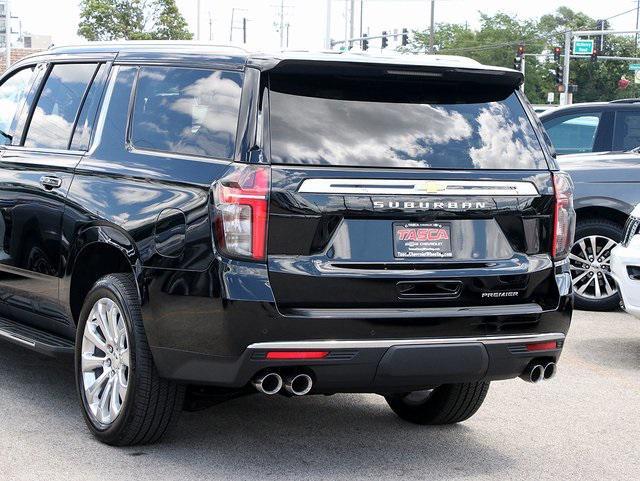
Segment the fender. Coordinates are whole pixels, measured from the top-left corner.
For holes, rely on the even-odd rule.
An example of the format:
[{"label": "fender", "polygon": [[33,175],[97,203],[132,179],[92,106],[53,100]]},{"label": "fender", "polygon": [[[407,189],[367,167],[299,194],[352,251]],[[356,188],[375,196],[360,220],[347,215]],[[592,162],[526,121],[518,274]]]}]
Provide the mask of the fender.
[{"label": "fender", "polygon": [[142,281],[143,271],[138,249],[135,243],[128,233],[115,226],[107,224],[92,224],[84,227],[78,232],[74,242],[70,247],[68,253],[68,260],[65,267],[63,277],[60,284],[59,298],[65,301],[69,299],[70,295],[72,277],[75,267],[76,261],[86,249],[97,244],[104,244],[115,248],[120,251],[129,262],[134,276],[140,298],[143,299]]},{"label": "fender", "polygon": [[576,210],[588,207],[604,207],[616,210],[628,215],[630,214],[634,207],[634,206],[618,199],[601,196],[590,196],[586,197],[579,197],[574,199],[574,207]]}]

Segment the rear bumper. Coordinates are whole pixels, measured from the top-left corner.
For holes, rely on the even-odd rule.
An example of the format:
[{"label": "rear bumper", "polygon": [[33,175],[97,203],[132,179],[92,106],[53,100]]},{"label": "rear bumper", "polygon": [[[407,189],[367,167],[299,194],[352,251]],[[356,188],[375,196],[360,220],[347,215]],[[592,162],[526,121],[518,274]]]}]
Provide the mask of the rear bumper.
[{"label": "rear bumper", "polygon": [[[233,360],[169,349],[154,349],[154,356],[161,375],[186,382],[209,384],[234,388],[245,387],[257,373],[265,371],[301,371],[309,373],[314,379],[314,393],[350,392],[397,392],[421,389],[442,384],[507,379],[517,377],[534,358],[558,361],[565,338],[563,333],[545,333],[547,334],[389,340],[339,340],[268,342],[251,344],[239,358]],[[320,350],[330,352],[325,358],[313,360],[279,360],[267,359],[267,351],[289,351]],[[555,341],[553,349],[529,351],[526,345]]]},{"label": "rear bumper", "polygon": [[618,286],[621,294],[624,310],[637,318],[640,318],[640,280],[631,278],[627,270],[629,266],[636,267],[640,267],[640,236],[634,236],[628,247],[619,245],[613,249],[611,260],[611,270]]}]

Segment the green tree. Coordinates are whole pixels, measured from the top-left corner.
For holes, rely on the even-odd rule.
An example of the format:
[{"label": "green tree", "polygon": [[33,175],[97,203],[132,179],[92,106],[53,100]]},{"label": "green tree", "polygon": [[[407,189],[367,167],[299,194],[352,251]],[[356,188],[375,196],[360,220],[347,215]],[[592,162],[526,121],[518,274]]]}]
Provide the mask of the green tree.
[{"label": "green tree", "polygon": [[[524,44],[528,54],[540,54],[537,56],[527,56],[525,63],[525,92],[533,103],[545,103],[547,94],[556,90],[554,71],[557,65],[551,55],[554,46],[564,46],[564,32],[568,29],[575,30],[596,29],[596,21],[585,14],[561,6],[555,11],[538,19],[523,20],[501,13],[493,15],[480,14],[480,27],[476,31],[459,24],[438,24],[434,36],[437,53],[468,56],[485,64],[512,67],[517,45]],[[629,76],[627,62],[607,61],[591,62],[587,59],[572,59],[570,67],[570,83],[578,85],[578,91],[574,96],[574,102],[585,101],[607,100],[638,95],[638,87],[634,86],[626,90],[618,90],[617,82],[623,74]],[[637,55],[632,37],[608,35],[605,39],[602,55],[621,56]],[[405,50],[414,53],[423,53],[427,51],[429,42],[429,32],[413,32],[412,40]]]},{"label": "green tree", "polygon": [[78,34],[86,39],[91,41],[104,40],[186,40],[194,38],[188,30],[186,21],[179,11],[174,0],[82,0],[80,5],[81,11]]}]

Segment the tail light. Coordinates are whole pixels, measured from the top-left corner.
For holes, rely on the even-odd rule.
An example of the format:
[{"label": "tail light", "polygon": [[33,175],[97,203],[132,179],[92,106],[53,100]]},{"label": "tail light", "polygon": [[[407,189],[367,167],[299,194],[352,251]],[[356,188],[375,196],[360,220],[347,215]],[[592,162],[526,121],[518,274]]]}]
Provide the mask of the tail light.
[{"label": "tail light", "polygon": [[270,170],[269,166],[250,164],[235,164],[225,175],[214,184],[213,189],[214,211],[214,235],[218,249],[230,257],[261,261],[265,259],[268,215],[268,196],[270,188]]},{"label": "tail light", "polygon": [[569,254],[574,238],[576,214],[573,205],[573,183],[569,175],[563,172],[552,172],[553,177],[555,196],[554,219],[552,249],[552,258],[562,258]]}]

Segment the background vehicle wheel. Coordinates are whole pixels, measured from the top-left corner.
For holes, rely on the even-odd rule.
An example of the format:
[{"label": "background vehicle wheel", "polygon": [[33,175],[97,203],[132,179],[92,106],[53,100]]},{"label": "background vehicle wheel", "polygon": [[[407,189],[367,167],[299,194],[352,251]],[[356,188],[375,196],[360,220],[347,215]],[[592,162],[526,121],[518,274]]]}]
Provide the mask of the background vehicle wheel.
[{"label": "background vehicle wheel", "polygon": [[99,279],[87,296],[80,314],[76,340],[75,367],[77,388],[84,417],[89,429],[99,440],[108,444],[121,446],[156,442],[175,423],[184,401],[184,387],[159,377],[155,368],[143,326],[136,287],[132,276],[125,274],[111,274]]},{"label": "background vehicle wheel", "polygon": [[624,233],[623,227],[616,223],[606,219],[578,220],[576,227],[575,241],[569,257],[574,291],[575,307],[582,310],[603,311],[615,310],[619,305],[620,299],[617,286],[611,275],[610,258],[612,249],[621,240]]},{"label": "background vehicle wheel", "polygon": [[443,385],[430,390],[384,396],[392,410],[402,419],[416,424],[429,425],[452,424],[464,421],[477,412],[484,400],[489,388],[490,382],[481,382],[477,383]]}]

